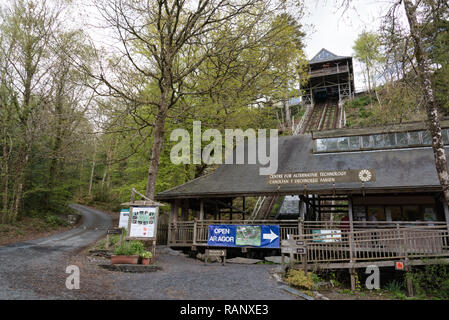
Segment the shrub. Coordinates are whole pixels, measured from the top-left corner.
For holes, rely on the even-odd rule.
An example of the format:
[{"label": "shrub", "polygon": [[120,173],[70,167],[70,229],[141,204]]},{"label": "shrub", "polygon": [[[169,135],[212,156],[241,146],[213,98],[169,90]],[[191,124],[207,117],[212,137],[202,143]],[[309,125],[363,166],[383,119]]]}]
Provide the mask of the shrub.
[{"label": "shrub", "polygon": [[313,273],[309,272],[307,274],[302,270],[298,270],[290,269],[287,275],[286,281],[289,285],[302,289],[311,290],[313,289],[315,284],[314,280],[315,278]]},{"label": "shrub", "polygon": [[416,268],[410,273],[407,276],[411,278],[416,292],[419,295],[424,295],[428,294],[436,296],[445,299],[449,299],[449,267],[447,263],[442,263],[438,264],[430,265],[425,265],[425,267],[420,269]]},{"label": "shrub", "polygon": [[139,241],[131,241],[128,243],[124,243],[123,245],[119,246],[114,250],[114,254],[117,255],[128,255],[126,256],[138,255],[142,254],[145,250],[144,249],[143,243]]},{"label": "shrub", "polygon": [[143,258],[148,259],[152,257],[152,253],[149,251],[144,251],[139,255]]}]

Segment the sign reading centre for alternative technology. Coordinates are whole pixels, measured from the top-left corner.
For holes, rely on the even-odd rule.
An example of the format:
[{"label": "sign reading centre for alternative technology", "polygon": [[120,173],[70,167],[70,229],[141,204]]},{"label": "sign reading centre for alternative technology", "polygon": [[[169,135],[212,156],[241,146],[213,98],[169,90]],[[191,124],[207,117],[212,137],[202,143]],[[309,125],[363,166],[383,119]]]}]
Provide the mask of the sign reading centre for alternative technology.
[{"label": "sign reading centre for alternative technology", "polygon": [[363,169],[361,170],[348,170],[326,171],[291,173],[284,173],[269,175],[267,183],[270,184],[278,185],[285,184],[324,184],[358,182],[376,182],[376,173],[375,169]]},{"label": "sign reading centre for alternative technology", "polygon": [[278,225],[209,225],[208,242],[208,246],[221,246],[230,247],[249,246],[265,248],[279,248],[280,244],[280,239],[279,235],[280,233]]},{"label": "sign reading centre for alternative technology", "polygon": [[132,217],[131,226],[130,237],[136,237],[151,238],[155,237],[155,228],[157,213],[157,207],[136,207],[132,209]]}]

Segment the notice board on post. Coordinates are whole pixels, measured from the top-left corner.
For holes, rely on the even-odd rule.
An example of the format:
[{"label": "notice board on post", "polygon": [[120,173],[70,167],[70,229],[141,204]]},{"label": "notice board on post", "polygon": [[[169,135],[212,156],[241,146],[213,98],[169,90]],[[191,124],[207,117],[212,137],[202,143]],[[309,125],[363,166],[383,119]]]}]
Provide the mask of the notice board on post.
[{"label": "notice board on post", "polygon": [[130,213],[131,219],[128,223],[129,227],[129,238],[132,238],[146,240],[155,240],[156,238],[157,229],[158,207],[149,207],[140,206],[138,207],[130,207]]}]

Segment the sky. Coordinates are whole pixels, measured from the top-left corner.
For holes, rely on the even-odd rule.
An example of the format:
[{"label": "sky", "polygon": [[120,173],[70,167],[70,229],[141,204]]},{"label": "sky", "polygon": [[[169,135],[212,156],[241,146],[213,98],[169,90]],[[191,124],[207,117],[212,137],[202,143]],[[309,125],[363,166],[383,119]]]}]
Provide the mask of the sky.
[{"label": "sky", "polygon": [[[347,56],[353,56],[353,46],[358,35],[363,31],[374,31],[379,28],[381,21],[381,17],[385,15],[393,0],[350,0],[351,6],[345,10],[339,7],[343,0],[303,0],[305,4],[305,16],[301,21],[306,33],[305,46],[305,54],[310,61],[323,47],[336,55]],[[106,46],[108,41],[101,41],[104,37],[100,35],[105,31],[92,26],[98,25],[101,18],[95,8],[85,4],[91,4],[91,0],[77,0],[75,2],[80,10],[73,18],[74,20],[88,28],[97,45]],[[355,81],[356,91],[363,90],[366,86],[364,82],[362,71],[362,67],[358,62],[354,60]]]},{"label": "sky", "polygon": [[[305,0],[306,15],[304,19],[306,26],[305,54],[310,61],[323,47],[336,55],[345,56],[353,56],[353,46],[359,34],[363,31],[374,31],[378,29],[380,25],[382,16],[385,15],[391,1],[359,0],[353,0],[350,8],[346,10],[337,8],[341,0]],[[361,65],[354,60],[355,80],[356,91],[365,88],[364,84]],[[313,27],[308,26],[313,23]]]}]

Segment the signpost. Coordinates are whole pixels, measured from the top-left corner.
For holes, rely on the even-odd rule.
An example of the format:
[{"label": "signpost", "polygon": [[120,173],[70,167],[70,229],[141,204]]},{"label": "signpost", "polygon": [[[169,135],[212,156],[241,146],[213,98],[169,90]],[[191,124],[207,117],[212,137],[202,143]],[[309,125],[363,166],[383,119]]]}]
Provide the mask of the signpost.
[{"label": "signpost", "polygon": [[233,247],[247,247],[270,248],[280,248],[280,232],[279,225],[209,225],[208,236],[208,246]]},{"label": "signpost", "polygon": [[225,265],[226,261],[226,257],[227,253],[226,249],[218,249],[220,250],[214,249],[206,249],[205,254],[205,263],[206,265],[210,257],[221,257],[222,259],[222,264]]},{"label": "signpost", "polygon": [[[123,206],[129,206],[129,209],[127,225],[128,235],[125,240],[131,240],[152,241],[152,250],[153,257],[155,257],[155,253],[157,233],[158,212],[160,204],[155,202],[138,192],[133,187],[131,194],[131,201],[126,203],[122,203]],[[144,200],[135,201],[135,194],[141,196]]]},{"label": "signpost", "polygon": [[109,250],[109,236],[112,235],[120,235],[120,244],[122,244],[123,238],[123,229],[121,228],[112,228],[107,230],[106,240],[105,247],[106,250]]},{"label": "signpost", "polygon": [[127,208],[125,209],[121,209],[120,214],[119,224],[119,228],[125,228],[127,231],[128,229],[129,211],[129,209]]},{"label": "signpost", "polygon": [[290,255],[290,259],[289,263],[291,268],[293,266],[293,262],[294,254],[300,255],[303,262],[304,271],[306,272],[307,266],[307,256],[306,245],[305,241],[301,240],[297,240],[291,239],[290,236],[288,240],[282,240],[281,242],[281,246],[282,266],[285,271],[284,264],[284,254],[288,254]]}]

